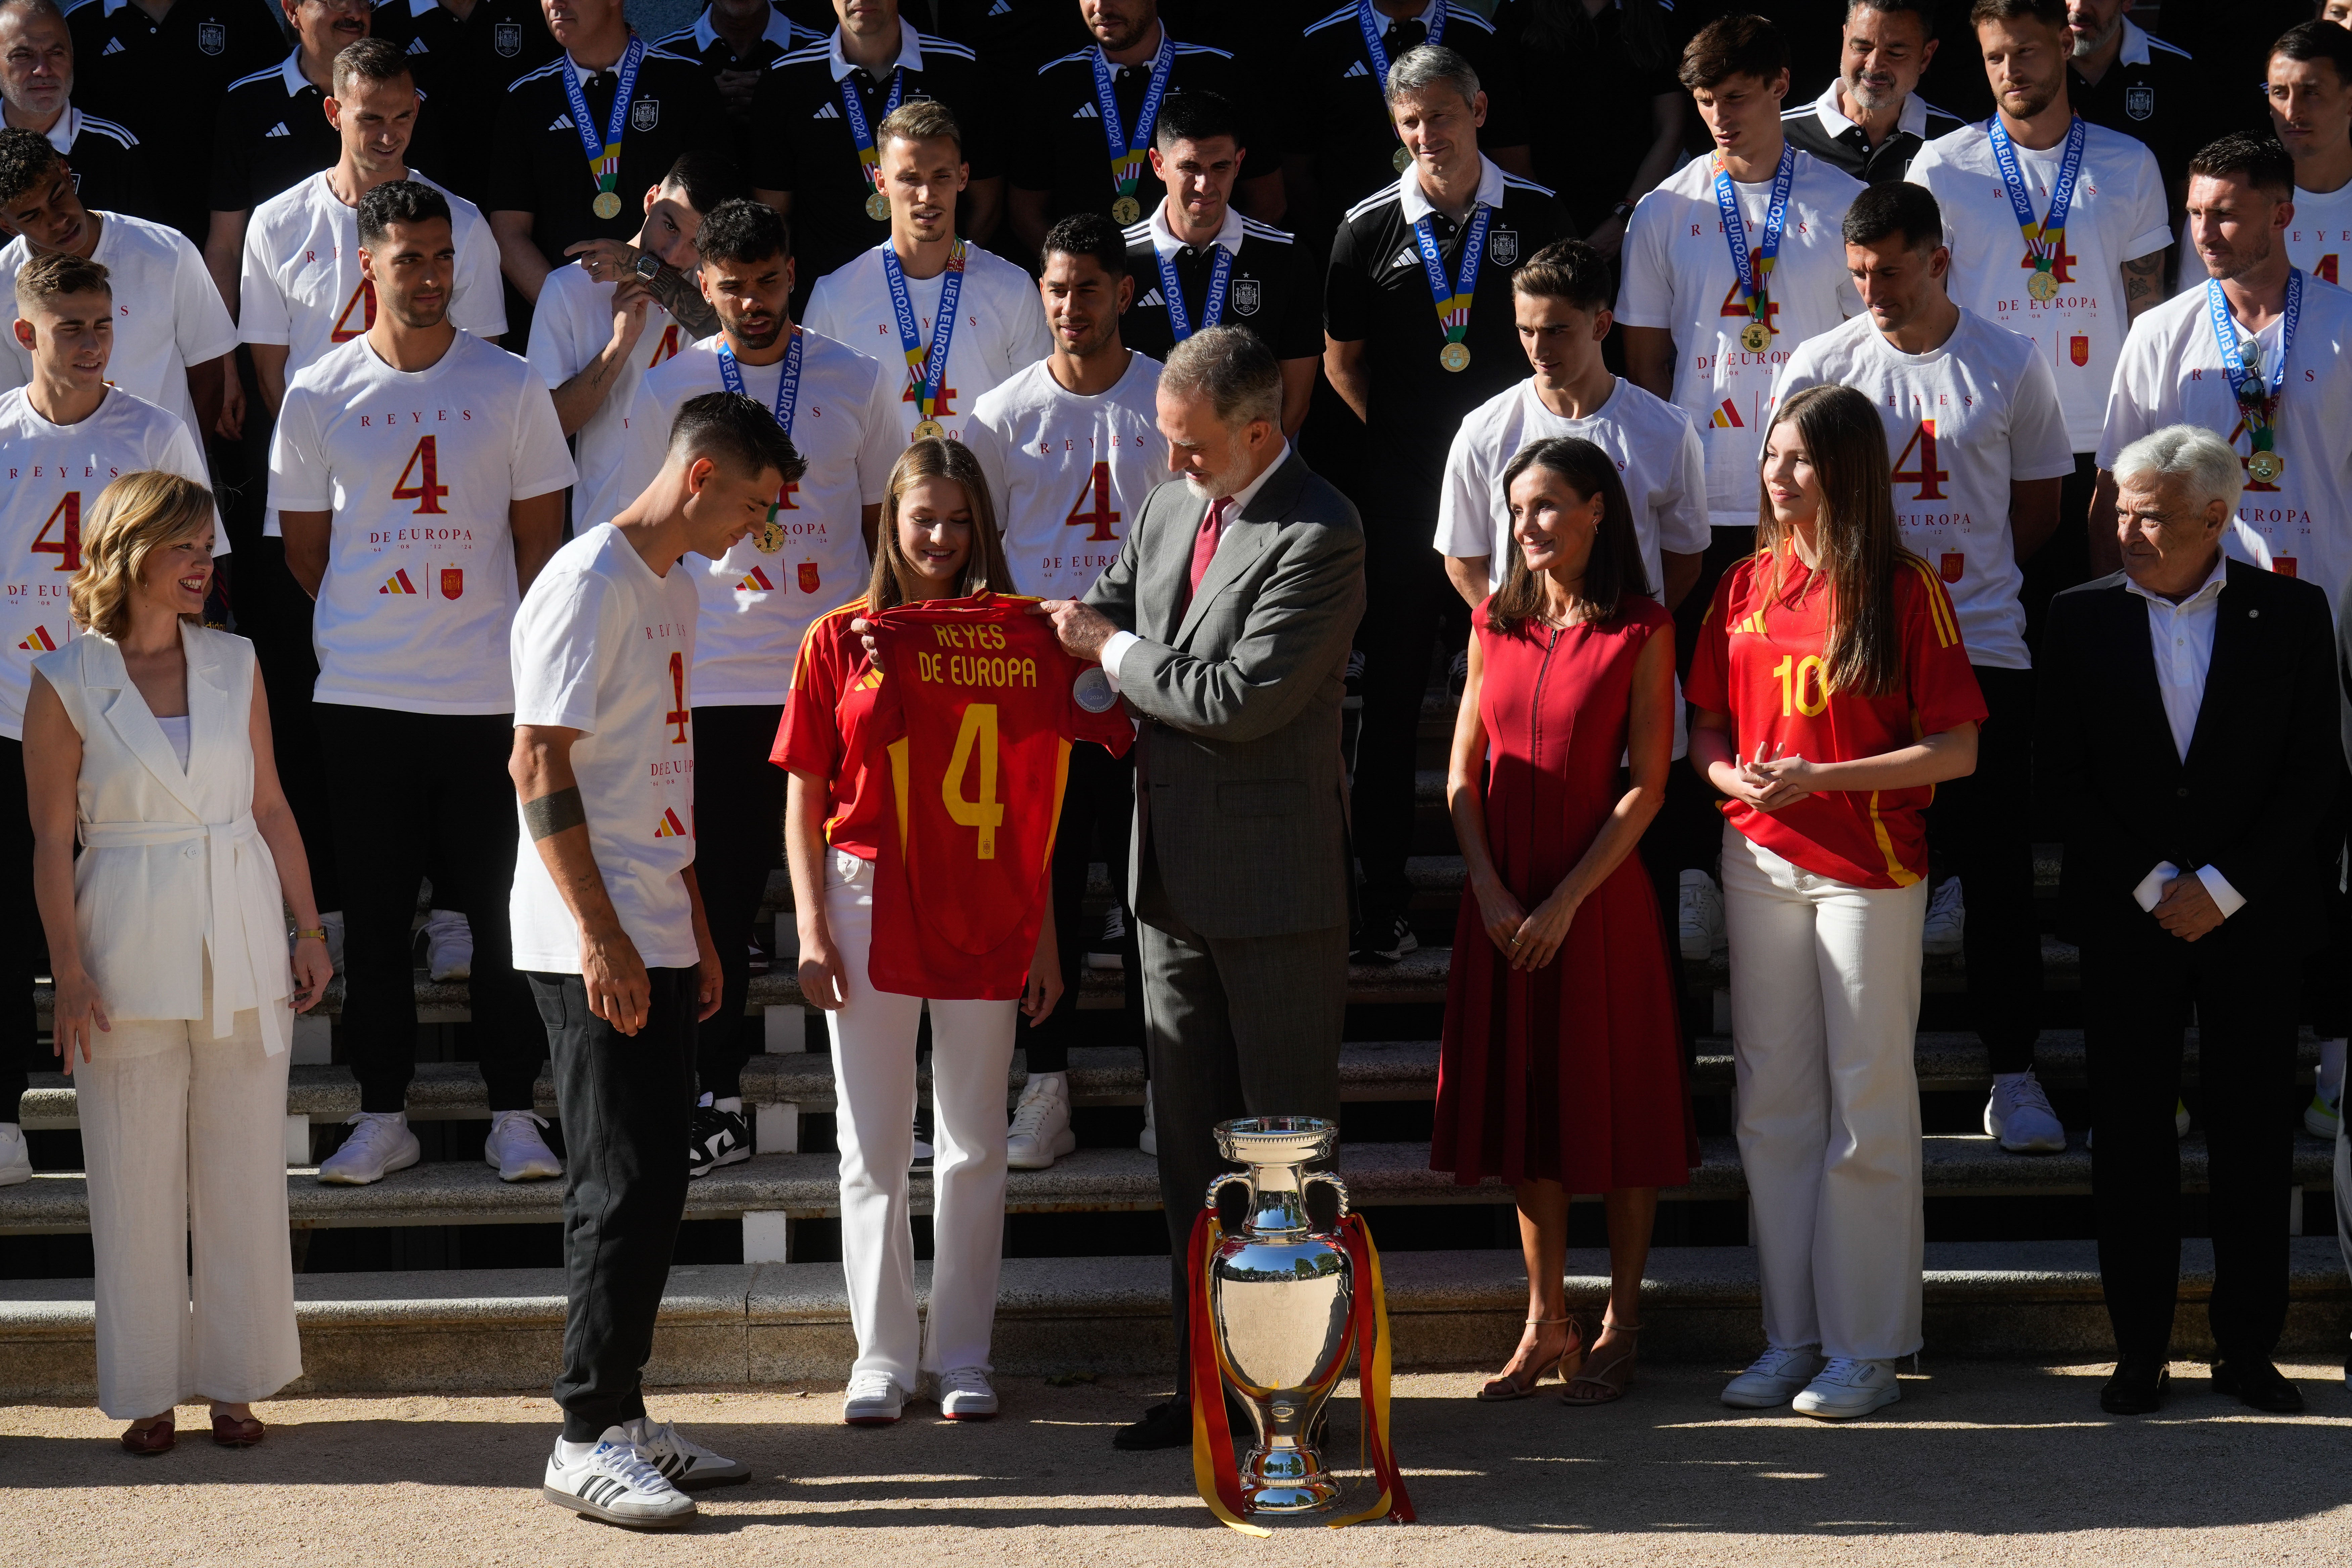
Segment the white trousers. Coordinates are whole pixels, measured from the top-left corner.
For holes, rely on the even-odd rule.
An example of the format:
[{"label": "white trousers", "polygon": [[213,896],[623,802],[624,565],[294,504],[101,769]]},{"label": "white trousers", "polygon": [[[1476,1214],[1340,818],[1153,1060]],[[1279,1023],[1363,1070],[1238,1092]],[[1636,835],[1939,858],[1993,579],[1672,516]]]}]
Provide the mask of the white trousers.
[{"label": "white trousers", "polygon": [[1766,1337],[1776,1350],[1818,1345],[1829,1356],[1891,1360],[1921,1348],[1923,1227],[1921,1128],[1913,1051],[1920,996],[1920,942],[1929,891],[1924,880],[1902,889],[1865,889],[1805,871],[1726,826],[1722,860],[1737,1083],[1737,1134],[1754,1214]]},{"label": "white trousers", "polygon": [[[110,1418],[139,1420],[197,1397],[236,1403],[268,1397],[301,1374],[301,1358],[292,1290],[283,1129],[290,1052],[265,1054],[258,1009],[238,1012],[229,1038],[214,1038],[209,985],[200,1020],[115,1021],[73,1073],[89,1185],[95,1258],[96,1341],[100,1408]],[[280,1011],[281,1038],[290,1032],[290,1011]]]},{"label": "white trousers", "polygon": [[924,999],[876,991],[866,978],[873,905],[874,865],[842,852],[830,850],[824,900],[830,933],[845,969],[847,1005],[827,1015],[836,1079],[842,1250],[858,1353],[852,1374],[880,1372],[911,1393],[920,1373],[987,1367],[1002,1253],[1008,1131],[1006,1095],[1018,1006],[1013,1001],[930,1001],[934,1106],[934,1258],[927,1331],[919,1332],[909,1204],[912,1121],[917,1106],[917,1039]]}]

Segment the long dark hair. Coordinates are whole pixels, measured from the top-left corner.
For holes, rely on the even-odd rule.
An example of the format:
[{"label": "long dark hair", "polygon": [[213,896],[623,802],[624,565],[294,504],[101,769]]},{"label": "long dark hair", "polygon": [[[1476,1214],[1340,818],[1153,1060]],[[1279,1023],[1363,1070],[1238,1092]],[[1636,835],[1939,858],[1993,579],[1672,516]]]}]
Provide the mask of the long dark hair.
[{"label": "long dark hair", "polygon": [[968,596],[982,591],[1013,592],[1013,582],[1003,553],[1001,534],[982,471],[968,447],[954,438],[926,438],[908,445],[893,466],[881,506],[866,604],[876,611],[896,607],[909,601],[908,585],[916,578],[912,567],[905,560],[897,531],[905,492],[922,480],[941,478],[956,482],[964,490],[971,515],[971,542],[957,596]]},{"label": "long dark hair", "polygon": [[[1581,502],[1601,495],[1602,511],[1578,595],[1593,607],[1593,624],[1605,624],[1618,618],[1626,598],[1651,595],[1627,494],[1613,460],[1599,446],[1580,437],[1554,437],[1531,442],[1518,450],[1506,468],[1502,480],[1507,504],[1510,489],[1528,469],[1539,467],[1563,479]],[[1487,604],[1488,623],[1497,632],[1508,634],[1543,615],[1545,590],[1517,545],[1515,525],[1503,584]]]},{"label": "long dark hair", "polygon": [[[1597,64],[1598,31],[1581,0],[1523,0],[1527,18],[1520,36],[1528,45]],[[1619,41],[1630,64],[1645,74],[1674,63],[1677,51],[1668,26],[1666,10],[1655,0],[1622,0]]]},{"label": "long dark hair", "polygon": [[[1902,679],[1902,656],[1894,605],[1895,575],[1907,552],[1899,542],[1885,433],[1870,397],[1847,385],[1810,386],[1790,396],[1774,416],[1771,427],[1795,423],[1822,495],[1814,537],[1820,564],[1807,584],[1823,584],[1829,595],[1822,681],[1824,689],[1881,697],[1896,689]],[[1759,473],[1758,553],[1768,604],[1793,604],[1781,581],[1782,552],[1792,543],[1794,528],[1776,521]]]}]

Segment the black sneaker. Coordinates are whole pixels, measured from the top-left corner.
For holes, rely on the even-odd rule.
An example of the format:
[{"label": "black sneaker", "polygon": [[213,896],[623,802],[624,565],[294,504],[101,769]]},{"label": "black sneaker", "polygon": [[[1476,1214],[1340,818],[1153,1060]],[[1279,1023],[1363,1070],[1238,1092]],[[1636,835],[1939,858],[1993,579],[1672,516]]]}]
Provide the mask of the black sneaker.
[{"label": "black sneaker", "polygon": [[719,1166],[744,1162],[752,1156],[752,1142],[748,1120],[740,1110],[728,1111],[714,1105],[698,1105],[690,1115],[689,1179],[702,1177]]},{"label": "black sneaker", "polygon": [[1420,943],[1409,921],[1401,915],[1383,920],[1376,919],[1367,921],[1351,938],[1349,959],[1353,963],[1392,963],[1419,950]]},{"label": "black sneaker", "polygon": [[1085,961],[1087,969],[1097,971],[1124,972],[1124,952],[1128,932],[1122,908],[1115,901],[1105,912],[1099,934],[1089,944]]}]

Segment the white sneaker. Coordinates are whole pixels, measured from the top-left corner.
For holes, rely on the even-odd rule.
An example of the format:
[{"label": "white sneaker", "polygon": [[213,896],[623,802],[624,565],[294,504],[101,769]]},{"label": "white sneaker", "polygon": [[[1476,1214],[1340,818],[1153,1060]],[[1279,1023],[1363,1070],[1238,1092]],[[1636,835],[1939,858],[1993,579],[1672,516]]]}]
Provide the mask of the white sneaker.
[{"label": "white sneaker", "polygon": [[1146,1116],[1137,1146],[1140,1152],[1156,1158],[1158,1152],[1152,1104],[1148,1079],[1144,1095]]},{"label": "white sneaker", "polygon": [[485,1163],[498,1169],[501,1180],[510,1182],[562,1176],[563,1166],[538,1132],[548,1123],[533,1111],[514,1110],[494,1112],[484,1147]]},{"label": "white sneaker", "polygon": [[625,1527],[652,1529],[677,1528],[693,1521],[698,1511],[695,1503],[663,1476],[618,1425],[611,1426],[584,1456],[567,1463],[560,1447],[548,1460],[541,1494],[548,1500],[581,1515]]},{"label": "white sneaker", "polygon": [[[2305,1130],[2314,1136],[2333,1142],[2336,1138],[2340,1123],[2342,1090],[2340,1085],[2333,1095],[2316,1091],[2302,1115]],[[5,1184],[10,1179],[4,1168],[0,1168],[0,1184]]]},{"label": "white sneaker", "polygon": [[1948,956],[1961,953],[1964,943],[1965,912],[1960,879],[1951,876],[1936,889],[1925,918],[1923,939],[1923,953],[1935,956]]},{"label": "white sneaker", "polygon": [[845,1393],[842,1417],[845,1424],[876,1426],[896,1423],[901,1416],[908,1395],[886,1373],[867,1373],[853,1376]]},{"label": "white sneaker", "polygon": [[968,1367],[941,1372],[938,1375],[939,1402],[943,1417],[949,1420],[985,1420],[993,1418],[999,1412],[999,1400],[983,1371]]},{"label": "white sneaker", "polygon": [[1058,1157],[1075,1151],[1078,1142],[1070,1126],[1070,1109],[1064,1091],[1066,1078],[1058,1073],[1030,1078],[1016,1106],[1009,1130],[1007,1163],[1009,1169],[1030,1170],[1049,1168]]},{"label": "white sneaker", "polygon": [[17,1122],[0,1122],[0,1187],[28,1182],[33,1173],[27,1143]]},{"label": "white sneaker", "polygon": [[426,965],[431,980],[439,983],[469,979],[473,943],[468,918],[462,912],[435,909],[430,910],[423,927],[426,948]]},{"label": "white sneaker", "polygon": [[1686,869],[1681,873],[1678,923],[1681,957],[1692,961],[1702,961],[1727,944],[1721,892],[1714,879],[1703,870]]},{"label": "white sneaker", "polygon": [[1768,1409],[1788,1402],[1809,1384],[1821,1362],[1813,1346],[1792,1350],[1769,1349],[1723,1388],[1720,1403],[1735,1408]]},{"label": "white sneaker", "polygon": [[2066,1132],[2053,1112],[2045,1092],[2031,1070],[2019,1075],[1997,1075],[1982,1118],[1986,1133],[1999,1140],[2004,1151],[2024,1153],[2062,1152],[2067,1147]]},{"label": "white sneaker", "polygon": [[320,1165],[318,1179],[323,1183],[343,1184],[371,1184],[393,1172],[415,1164],[421,1156],[421,1147],[415,1134],[406,1127],[404,1113],[370,1113],[362,1111],[346,1120],[354,1129],[340,1148]]},{"label": "white sneaker", "polygon": [[1128,934],[1122,909],[1115,900],[1105,913],[1101,931],[1086,953],[1086,966],[1091,971],[1124,972],[1124,945]]},{"label": "white sneaker", "polygon": [[1798,1413],[1830,1421],[1861,1417],[1900,1400],[1901,1394],[1894,1360],[1832,1358],[1794,1399],[1791,1406]]},{"label": "white sneaker", "polygon": [[641,1416],[625,1424],[622,1430],[651,1466],[680,1491],[694,1491],[721,1486],[744,1484],[750,1478],[752,1469],[747,1463],[721,1457],[688,1439],[673,1426]]}]

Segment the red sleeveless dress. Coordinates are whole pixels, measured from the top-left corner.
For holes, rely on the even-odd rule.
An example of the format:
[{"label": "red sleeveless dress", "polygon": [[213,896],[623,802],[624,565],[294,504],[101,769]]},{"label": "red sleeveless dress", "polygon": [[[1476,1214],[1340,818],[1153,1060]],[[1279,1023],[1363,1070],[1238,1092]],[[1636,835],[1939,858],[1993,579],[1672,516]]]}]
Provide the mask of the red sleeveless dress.
[{"label": "red sleeveless dress", "polygon": [[[1431,1165],[1461,1182],[1556,1180],[1573,1193],[1684,1184],[1698,1157],[1680,1044],[1675,987],[1655,894],[1638,854],[1630,854],[1584,902],[1551,964],[1531,973],[1514,972],[1485,930],[1475,896],[1465,887],[1453,949]],[[1532,624],[1508,635],[1493,630],[1483,604],[1473,616],[1485,663],[1479,705],[1489,744],[1486,811],[1490,853],[1502,880],[1530,911],[1558,886],[1591,846],[1620,796],[1635,663],[1651,636],[1673,637],[1672,617],[1653,600],[1633,598],[1614,622],[1556,629]]]}]

